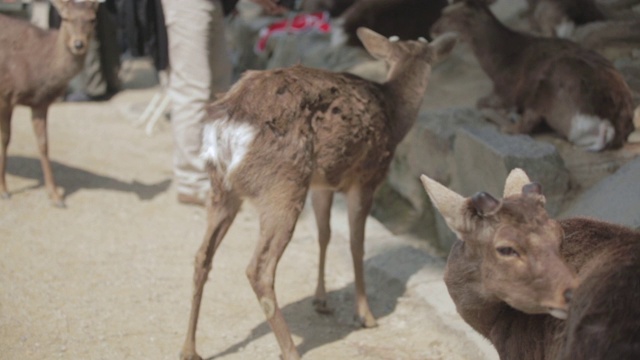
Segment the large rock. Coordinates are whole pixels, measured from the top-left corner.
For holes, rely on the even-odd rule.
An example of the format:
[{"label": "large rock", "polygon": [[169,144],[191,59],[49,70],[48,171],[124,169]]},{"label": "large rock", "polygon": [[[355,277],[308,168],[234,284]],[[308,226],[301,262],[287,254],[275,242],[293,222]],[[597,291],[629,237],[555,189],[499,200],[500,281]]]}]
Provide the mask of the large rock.
[{"label": "large rock", "polygon": [[619,224],[636,228],[640,228],[640,156],[618,169],[613,175],[606,178],[580,195],[568,208],[568,210],[562,213],[560,217],[565,218],[579,216],[587,216]]}]

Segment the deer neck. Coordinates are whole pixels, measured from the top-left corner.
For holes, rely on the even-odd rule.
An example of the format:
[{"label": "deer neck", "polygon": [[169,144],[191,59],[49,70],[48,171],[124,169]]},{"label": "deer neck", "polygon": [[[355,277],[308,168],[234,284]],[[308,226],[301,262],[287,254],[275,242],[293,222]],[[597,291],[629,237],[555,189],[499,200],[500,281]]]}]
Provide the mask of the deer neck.
[{"label": "deer neck", "polygon": [[384,85],[384,93],[390,107],[391,122],[390,125],[395,143],[400,142],[412,127],[415,122],[426,91],[429,76],[430,66],[426,61],[420,60],[415,60],[420,62],[419,66],[395,66],[390,69],[388,79]]},{"label": "deer neck", "polygon": [[500,299],[483,291],[480,269],[482,253],[459,239],[453,246],[450,253],[445,271],[445,282],[450,295],[456,305],[457,311],[466,322],[482,335],[488,338],[499,314],[506,305]]},{"label": "deer neck", "polygon": [[479,21],[467,31],[466,36],[477,58],[480,65],[490,78],[495,79],[504,75],[515,64],[517,64],[519,55],[528,42],[528,36],[514,31],[505,26],[488,11],[486,12],[484,21]]}]

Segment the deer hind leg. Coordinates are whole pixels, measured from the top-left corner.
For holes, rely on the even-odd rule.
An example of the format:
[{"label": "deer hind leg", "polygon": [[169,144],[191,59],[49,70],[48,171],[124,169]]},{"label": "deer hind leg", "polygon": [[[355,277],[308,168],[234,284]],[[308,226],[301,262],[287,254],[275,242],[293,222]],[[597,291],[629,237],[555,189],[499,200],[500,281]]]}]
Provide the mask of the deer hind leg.
[{"label": "deer hind leg", "polygon": [[290,197],[284,206],[278,206],[277,202],[281,203],[285,197],[278,193],[278,201],[268,201],[260,205],[260,239],[252,259],[247,269],[247,276],[262,308],[269,324],[277,339],[284,360],[296,360],[300,358],[293,342],[289,328],[278,305],[274,289],[275,274],[277,265],[292,236],[296,222],[304,204],[305,194]]},{"label": "deer hind leg", "polygon": [[222,241],[233,221],[241,205],[241,200],[232,193],[222,191],[211,196],[212,200],[207,209],[208,213],[208,223],[203,242],[196,255],[194,274],[194,286],[191,311],[186,339],[182,349],[181,356],[181,360],[202,360],[197,354],[195,347],[195,337],[199,313],[203,292],[204,285],[207,279],[212,266],[212,260],[216,250]]},{"label": "deer hind leg", "polygon": [[365,285],[363,264],[364,252],[364,237],[366,220],[372,206],[373,194],[374,188],[362,188],[357,186],[350,189],[347,193],[348,212],[350,232],[350,240],[355,279],[356,303],[356,320],[364,327],[368,328],[377,326],[376,321],[370,310],[367,298]]},{"label": "deer hind leg", "polygon": [[326,291],[325,286],[325,273],[326,253],[331,234],[330,223],[330,215],[333,198],[333,191],[329,190],[313,190],[311,199],[318,229],[318,235],[320,251],[319,258],[318,281],[314,300],[313,302],[316,312],[323,314],[329,314],[333,312],[327,305]]},{"label": "deer hind leg", "polygon": [[12,110],[10,106],[1,100],[0,101],[0,138],[1,142],[0,153],[0,198],[8,199],[10,195],[7,189],[5,179],[7,155],[7,151],[11,135],[11,118]]},{"label": "deer hind leg", "polygon": [[50,198],[55,206],[63,208],[65,205],[60,194],[59,194],[57,190],[49,157],[48,152],[47,117],[48,107],[41,107],[37,108],[32,108],[32,122],[38,146],[45,185]]}]

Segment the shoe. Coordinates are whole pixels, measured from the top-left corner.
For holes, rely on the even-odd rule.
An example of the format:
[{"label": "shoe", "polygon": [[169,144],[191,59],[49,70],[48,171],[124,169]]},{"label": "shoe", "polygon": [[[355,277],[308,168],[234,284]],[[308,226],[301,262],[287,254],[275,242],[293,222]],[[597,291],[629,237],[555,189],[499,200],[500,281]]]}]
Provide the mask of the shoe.
[{"label": "shoe", "polygon": [[206,205],[206,201],[203,199],[197,196],[188,194],[178,194],[177,198],[179,203],[190,205],[200,206],[204,207]]}]

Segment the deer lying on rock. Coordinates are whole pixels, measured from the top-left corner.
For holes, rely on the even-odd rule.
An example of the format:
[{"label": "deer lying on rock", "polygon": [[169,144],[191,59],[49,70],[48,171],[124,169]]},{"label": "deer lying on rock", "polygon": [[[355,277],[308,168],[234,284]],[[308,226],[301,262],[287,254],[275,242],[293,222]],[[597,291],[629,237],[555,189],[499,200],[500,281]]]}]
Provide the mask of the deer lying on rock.
[{"label": "deer lying on rock", "polygon": [[390,67],[386,83],[380,84],[370,82],[353,75],[297,66],[266,71],[249,71],[219,100],[210,105],[203,135],[203,155],[208,161],[212,190],[208,211],[208,226],[203,243],[196,256],[193,302],[187,336],[182,352],[182,359],[200,359],[195,350],[195,333],[204,284],[212,265],[212,258],[237,213],[244,197],[256,204],[260,219],[260,237],[254,254],[247,269],[247,276],[278,342],[284,359],[288,360],[300,358],[277,302],[274,287],[276,267],[290,239],[309,190],[313,189],[311,198],[319,230],[320,255],[318,281],[314,303],[318,312],[327,312],[324,279],[325,255],[330,236],[330,210],[334,192],[346,193],[350,228],[350,238],[355,277],[357,319],[363,327],[375,327],[376,321],[368,305],[363,274],[364,236],[365,222],[372,204],[374,190],[384,179],[395,149],[414,123],[424,95],[433,62],[449,53],[455,45],[456,37],[447,33],[429,43],[423,39],[419,41],[394,41],[362,27],[358,33],[370,54],[388,63]]},{"label": "deer lying on rock", "polygon": [[511,133],[532,133],[542,122],[576,145],[592,151],[620,148],[634,129],[632,121],[634,109],[631,92],[621,75],[607,59],[568,40],[538,37],[514,31],[501,24],[481,0],[466,0],[451,5],[443,10],[442,16],[431,29],[434,34],[450,31],[456,32],[469,43],[483,70],[493,82],[493,94],[479,100],[478,106],[485,109],[496,109],[501,112],[512,112],[511,120],[506,120],[506,116],[498,119],[504,131]]},{"label": "deer lying on rock", "polygon": [[7,150],[10,140],[12,111],[17,104],[31,107],[33,125],[37,140],[45,183],[49,196],[56,206],[64,207],[61,195],[57,191],[48,155],[47,114],[50,104],[63,95],[71,78],[80,72],[83,66],[90,38],[93,34],[97,1],[87,1],[77,2],[66,0],[52,0],[52,4],[57,8],[62,18],[60,30],[45,31],[25,21],[0,15],[0,91],[0,133],[2,141],[0,157],[0,197],[8,198],[9,194],[5,181]]},{"label": "deer lying on rock", "polygon": [[616,225],[586,218],[576,218],[558,221],[549,218],[544,208],[544,197],[538,184],[531,183],[525,172],[517,168],[507,177],[503,199],[497,199],[484,192],[465,198],[424,175],[421,180],[433,204],[443,216],[449,227],[458,237],[451,250],[445,270],[445,283],[460,315],[474,329],[492,342],[502,359],[636,359],[640,358],[640,249],[640,232]]}]

